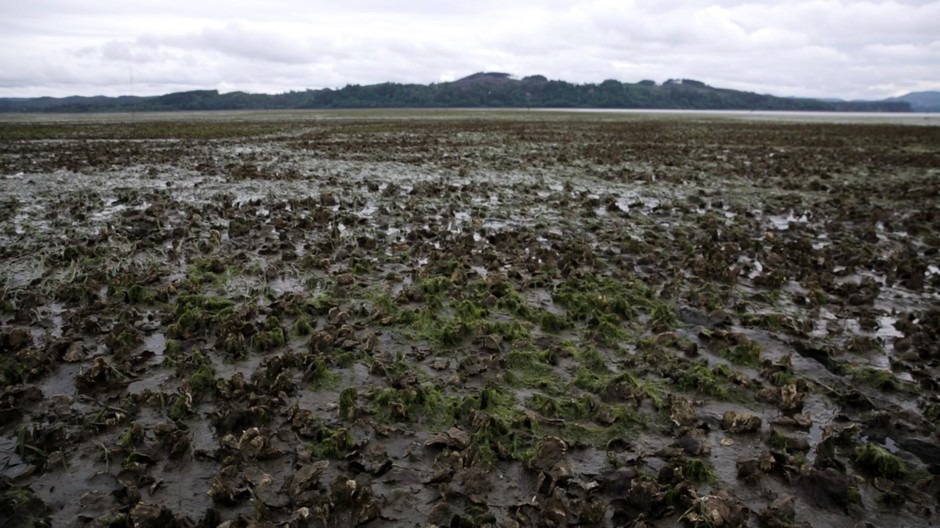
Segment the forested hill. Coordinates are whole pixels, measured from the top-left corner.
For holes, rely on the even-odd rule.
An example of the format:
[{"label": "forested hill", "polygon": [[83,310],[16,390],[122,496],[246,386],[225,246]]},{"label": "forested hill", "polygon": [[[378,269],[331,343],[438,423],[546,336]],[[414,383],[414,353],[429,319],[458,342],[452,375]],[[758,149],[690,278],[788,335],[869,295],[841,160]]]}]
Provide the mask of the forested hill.
[{"label": "forested hill", "polygon": [[189,91],[149,97],[122,96],[118,97],[0,98],[0,112],[99,112],[279,109],[398,108],[527,108],[720,109],[743,110],[833,111],[869,111],[910,112],[912,106],[906,101],[837,102],[795,98],[786,98],[712,87],[698,81],[683,79],[658,84],[652,81],[629,83],[607,80],[599,84],[574,84],[537,75],[516,79],[505,73],[476,73],[457,81],[427,85],[386,83],[373,85],[349,85],[339,89],[319,89],[273,95],[236,92],[221,94],[214,90]]},{"label": "forested hill", "polygon": [[914,92],[898,97],[887,99],[889,101],[903,101],[909,103],[913,111],[918,112],[940,112],[940,92],[933,91],[927,92]]}]

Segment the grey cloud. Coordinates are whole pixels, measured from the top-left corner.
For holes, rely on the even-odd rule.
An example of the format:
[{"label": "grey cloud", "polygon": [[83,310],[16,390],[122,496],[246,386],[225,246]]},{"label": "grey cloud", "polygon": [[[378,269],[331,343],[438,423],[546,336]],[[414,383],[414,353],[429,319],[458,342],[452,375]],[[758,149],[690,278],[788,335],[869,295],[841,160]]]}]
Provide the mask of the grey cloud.
[{"label": "grey cloud", "polygon": [[389,81],[430,82],[458,77],[486,68],[524,75],[538,73],[577,82],[598,82],[609,77],[629,81],[678,77],[698,78],[713,85],[790,95],[878,98],[914,89],[940,89],[940,57],[936,24],[940,17],[940,1],[851,1],[829,0],[759,1],[521,0],[510,4],[495,0],[455,4],[425,0],[405,0],[391,4],[382,0],[273,1],[261,3],[242,0],[190,2],[124,1],[108,0],[80,5],[66,0],[35,0],[11,6],[0,24],[0,48],[18,53],[0,52],[0,95],[125,93],[128,67],[140,81],[136,89],[162,93],[181,87],[276,91]]}]

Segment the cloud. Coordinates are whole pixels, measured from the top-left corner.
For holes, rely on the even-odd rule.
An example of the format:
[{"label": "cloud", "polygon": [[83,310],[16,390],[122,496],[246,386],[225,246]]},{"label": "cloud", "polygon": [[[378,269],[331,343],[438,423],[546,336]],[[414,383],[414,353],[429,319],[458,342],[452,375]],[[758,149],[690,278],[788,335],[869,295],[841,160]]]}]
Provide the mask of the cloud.
[{"label": "cloud", "polygon": [[171,49],[184,50],[191,53],[211,54],[216,53],[231,57],[255,61],[285,64],[302,64],[310,61],[316,47],[310,38],[297,37],[291,32],[280,32],[273,28],[239,22],[232,22],[220,27],[209,27],[195,33],[176,35],[160,35],[150,34],[141,36],[133,42],[123,42],[122,46],[154,50]]},{"label": "cloud", "polygon": [[271,92],[381,82],[436,82],[490,69],[523,75],[538,74],[578,82],[595,82],[614,77],[631,83],[642,79],[695,78],[719,86],[788,95],[879,98],[938,82],[940,67],[936,21],[940,19],[940,1],[849,1],[831,0],[759,1],[521,0],[511,3],[493,0],[453,3],[425,0],[334,0],[311,2],[274,0],[264,3],[242,0],[187,2],[101,0],[91,4],[63,0],[35,0],[8,5],[0,25],[0,96],[126,94],[130,69],[139,93],[163,93],[183,87]]}]

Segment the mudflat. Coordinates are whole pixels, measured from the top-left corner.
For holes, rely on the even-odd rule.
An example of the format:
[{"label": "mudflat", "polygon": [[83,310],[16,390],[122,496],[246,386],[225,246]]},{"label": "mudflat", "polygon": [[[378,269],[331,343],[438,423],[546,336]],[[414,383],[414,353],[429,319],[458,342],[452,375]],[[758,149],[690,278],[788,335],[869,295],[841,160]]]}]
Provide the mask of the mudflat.
[{"label": "mudflat", "polygon": [[940,127],[665,114],[442,111],[357,111],[10,118],[0,131],[0,526],[676,526],[935,526],[940,487]]}]

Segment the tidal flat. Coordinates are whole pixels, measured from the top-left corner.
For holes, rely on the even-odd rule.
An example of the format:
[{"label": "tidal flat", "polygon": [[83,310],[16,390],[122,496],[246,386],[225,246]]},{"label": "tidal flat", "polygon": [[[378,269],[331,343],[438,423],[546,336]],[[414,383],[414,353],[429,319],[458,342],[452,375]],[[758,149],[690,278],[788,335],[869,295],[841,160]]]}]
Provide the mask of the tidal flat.
[{"label": "tidal flat", "polygon": [[340,111],[0,117],[0,526],[572,527],[577,526],[934,526],[940,517],[940,126],[708,115],[498,111]]}]

